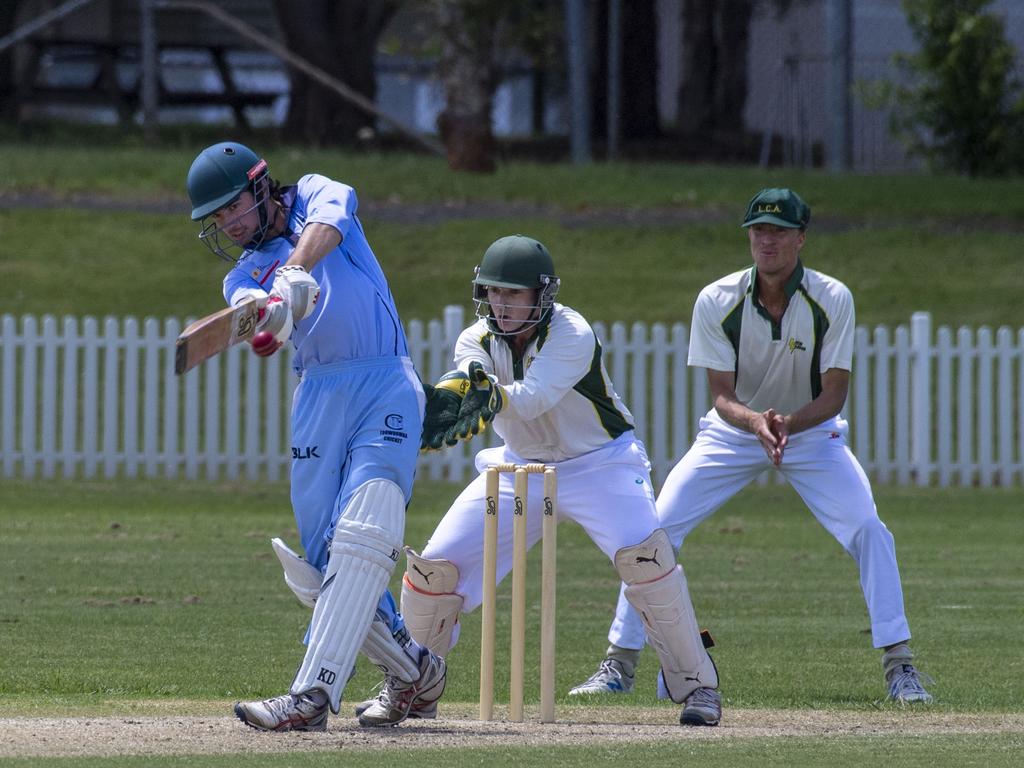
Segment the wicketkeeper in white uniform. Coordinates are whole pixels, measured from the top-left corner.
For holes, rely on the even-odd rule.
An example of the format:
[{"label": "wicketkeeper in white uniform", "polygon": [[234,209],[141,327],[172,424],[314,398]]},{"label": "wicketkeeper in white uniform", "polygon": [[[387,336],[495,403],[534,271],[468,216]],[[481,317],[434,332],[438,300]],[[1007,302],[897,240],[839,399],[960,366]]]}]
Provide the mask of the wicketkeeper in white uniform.
[{"label": "wicketkeeper in white uniform", "polygon": [[[455,366],[469,378],[469,390],[447,421],[435,407],[444,382],[429,390],[424,444],[433,448],[468,438],[489,421],[505,444],[480,451],[475,459],[479,474],[453,503],[420,555],[408,548],[401,603],[407,627],[417,640],[443,656],[457,641],[459,612],[474,610],[482,601],[485,470],[489,465],[507,463],[545,463],[558,468],[559,517],[577,521],[614,565],[625,584],[625,598],[643,614],[644,628],[658,652],[667,696],[682,706],[680,722],[692,725],[717,725],[721,715],[717,670],[704,647],[681,566],[677,566],[667,533],[658,526],[646,451],[635,435],[631,414],[617,396],[603,364],[601,345],[587,321],[573,310],[554,301],[559,285],[549,251],[535,239],[515,234],[495,241],[485,252],[473,282],[478,321],[461,333],[455,349]],[[528,546],[535,544],[542,534],[542,475],[529,477]],[[512,515],[499,516],[497,574],[499,581],[512,569]],[[511,510],[513,497],[512,477],[501,475],[499,505]]]},{"label": "wicketkeeper in white uniform", "polygon": [[387,586],[402,547],[406,507],[412,492],[425,397],[409,356],[405,336],[386,279],[356,217],[357,195],[351,187],[317,174],[304,175],[294,186],[280,187],[269,175],[267,164],[243,144],[225,141],[202,150],[186,177],[194,221],[203,221],[201,240],[234,265],[224,279],[224,295],[230,305],[255,296],[263,305],[252,349],[261,356],[273,355],[289,338],[295,347],[294,368],[300,378],[292,408],[291,500],[305,558],[301,558],[278,539],[272,542],[290,588],[313,611],[304,657],[288,693],[264,701],[238,702],[234,713],[247,724],[261,730],[325,730],[329,708],[337,714],[340,699],[360,649],[387,674],[393,704],[386,717],[363,725],[390,725],[405,719],[413,702],[438,699],[445,687],[445,662],[409,637]]},{"label": "wicketkeeper in white uniform", "polygon": [[[836,279],[804,267],[799,257],[810,216],[809,206],[789,189],[763,189],[749,202],[744,219],[754,265],[707,285],[696,299],[691,328],[688,365],[706,369],[714,406],[703,419],[692,447],[670,473],[657,499],[658,519],[677,551],[689,532],[770,466],[776,468],[796,490],[818,520],[858,564],[875,647],[883,649],[882,665],[890,699],[906,703],[931,701],[913,664],[893,537],[878,516],[867,476],[847,445],[847,423],[838,416],[847,396],[854,344],[854,303],[849,289]],[[632,688],[634,668],[644,643],[644,624],[623,594],[610,630],[608,653],[595,675],[570,692],[574,694],[627,692]]]}]

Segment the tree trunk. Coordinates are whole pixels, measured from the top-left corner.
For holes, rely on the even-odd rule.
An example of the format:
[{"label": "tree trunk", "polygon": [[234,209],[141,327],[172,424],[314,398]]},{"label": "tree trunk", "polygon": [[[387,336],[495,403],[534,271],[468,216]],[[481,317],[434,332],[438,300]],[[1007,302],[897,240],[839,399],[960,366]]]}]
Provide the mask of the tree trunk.
[{"label": "tree trunk", "polygon": [[[274,0],[276,15],[288,48],[341,81],[371,101],[376,100],[376,52],[377,40],[397,8],[398,0]],[[375,117],[367,114],[331,90],[294,70],[290,73],[291,87],[289,108],[284,127],[289,137],[316,145],[327,145],[353,142],[361,128],[375,126]]]},{"label": "tree trunk", "polygon": [[720,132],[734,135],[743,131],[743,112],[747,91],[747,61],[749,30],[754,0],[684,0],[682,41],[683,75],[678,101],[678,128],[683,136],[707,136]]},{"label": "tree trunk", "polygon": [[730,127],[736,131],[744,129],[743,113],[747,94],[747,72],[750,26],[753,9],[753,0],[731,0],[716,5],[721,10],[716,21],[717,41],[721,54],[718,61],[719,66],[714,93],[715,127]]},{"label": "tree trunk", "polygon": [[[620,138],[624,141],[650,139],[658,136],[660,131],[657,98],[658,67],[657,40],[657,17],[655,0],[623,0],[621,4],[620,49],[621,53],[620,92],[619,96],[620,112],[619,116]],[[592,72],[591,95],[593,136],[607,138],[607,121],[609,70],[608,47],[610,30],[608,26],[608,0],[600,0],[595,18],[595,44],[592,53]]]},{"label": "tree trunk", "polygon": [[440,0],[436,3],[437,19],[442,41],[438,70],[444,89],[446,104],[437,121],[441,138],[446,147],[449,168],[491,174],[496,168],[494,138],[491,125],[493,98],[498,82],[498,70],[495,58],[495,51],[501,17],[496,5],[466,0]]},{"label": "tree trunk", "polygon": [[623,140],[656,138],[660,132],[657,92],[658,76],[657,13],[655,0],[631,0],[622,3],[623,28],[622,33],[622,94],[620,100],[622,107],[621,126]]}]

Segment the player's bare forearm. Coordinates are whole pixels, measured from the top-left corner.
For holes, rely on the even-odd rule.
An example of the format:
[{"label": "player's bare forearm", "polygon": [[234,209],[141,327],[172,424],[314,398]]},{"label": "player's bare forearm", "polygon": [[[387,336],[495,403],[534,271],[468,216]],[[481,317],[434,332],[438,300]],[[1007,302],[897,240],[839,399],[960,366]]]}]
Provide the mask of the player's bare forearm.
[{"label": "player's bare forearm", "polygon": [[736,399],[725,396],[719,396],[714,398],[714,408],[724,421],[737,428],[749,432],[756,432],[755,422],[760,414],[754,411]]},{"label": "player's bare forearm", "polygon": [[847,398],[849,383],[849,372],[841,369],[830,369],[822,375],[822,391],[815,399],[801,408],[785,417],[785,421],[788,434],[795,434],[818,425],[834,417],[839,414]]},{"label": "player's bare forearm", "polygon": [[287,265],[297,265],[303,267],[307,272],[311,272],[316,265],[324,256],[339,245],[342,239],[339,231],[332,226],[321,223],[311,223],[304,228],[300,237],[298,243],[287,261]]},{"label": "player's bare forearm", "polygon": [[709,369],[707,372],[710,391],[713,399],[713,406],[723,420],[738,429],[757,434],[759,416],[763,420],[763,414],[753,410],[739,400],[735,391],[735,376],[733,372],[714,371]]}]

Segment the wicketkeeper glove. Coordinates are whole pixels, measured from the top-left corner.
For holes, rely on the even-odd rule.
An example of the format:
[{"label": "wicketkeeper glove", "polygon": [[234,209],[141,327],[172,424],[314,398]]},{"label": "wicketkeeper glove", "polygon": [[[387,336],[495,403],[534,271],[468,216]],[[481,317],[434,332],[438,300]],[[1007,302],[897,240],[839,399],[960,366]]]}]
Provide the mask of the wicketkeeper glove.
[{"label": "wicketkeeper glove", "polygon": [[472,362],[469,367],[468,374],[471,386],[462,401],[456,422],[445,434],[445,443],[449,446],[453,446],[460,440],[468,439],[484,430],[486,426],[503,408],[507,399],[507,395],[495,379],[487,374],[480,363]]},{"label": "wicketkeeper glove", "polygon": [[317,302],[320,290],[316,280],[300,265],[285,265],[275,270],[275,278],[272,285],[271,295],[281,297],[290,309],[294,323],[300,322],[311,314]]},{"label": "wicketkeeper glove", "polygon": [[455,370],[443,375],[436,385],[425,384],[424,389],[427,397],[421,439],[421,451],[439,450],[443,447],[445,435],[456,423],[462,402],[470,386],[470,379],[463,371]]}]

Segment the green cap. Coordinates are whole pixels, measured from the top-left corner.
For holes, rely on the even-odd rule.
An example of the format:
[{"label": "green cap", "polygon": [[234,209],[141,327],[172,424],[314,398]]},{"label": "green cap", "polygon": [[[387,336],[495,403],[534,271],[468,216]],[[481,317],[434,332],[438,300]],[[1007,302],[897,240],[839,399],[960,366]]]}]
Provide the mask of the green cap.
[{"label": "green cap", "polygon": [[810,220],[810,208],[795,191],[785,188],[765,188],[758,192],[748,203],[742,226],[747,227],[756,224],[765,223],[787,228],[805,228]]}]

